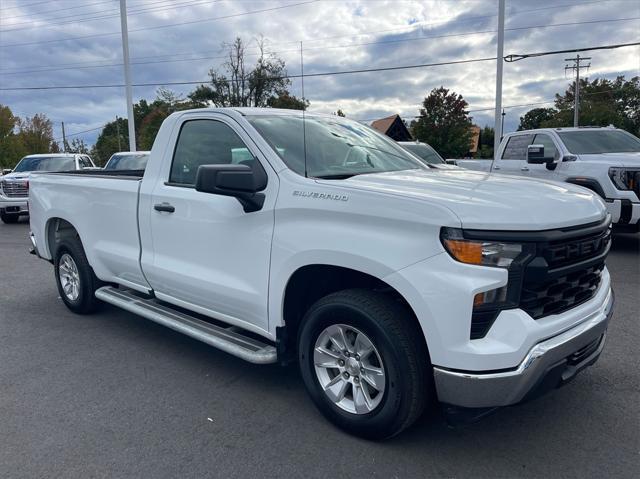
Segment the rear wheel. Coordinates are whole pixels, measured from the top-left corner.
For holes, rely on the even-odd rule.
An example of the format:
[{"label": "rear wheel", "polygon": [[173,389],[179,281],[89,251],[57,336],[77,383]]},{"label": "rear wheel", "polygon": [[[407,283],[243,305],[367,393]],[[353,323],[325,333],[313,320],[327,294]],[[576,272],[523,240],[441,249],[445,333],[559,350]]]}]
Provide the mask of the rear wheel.
[{"label": "rear wheel", "polygon": [[299,337],[299,361],[304,382],[314,403],[330,421],[349,432],[369,439],[380,439],[394,436],[409,426],[421,415],[431,395],[429,375],[429,358],[419,330],[411,313],[401,304],[383,294],[365,290],[346,290],[329,295],[313,305],[304,318]]},{"label": "rear wheel", "polygon": [[19,214],[2,212],[1,214],[0,212],[0,219],[6,224],[13,224],[18,222],[19,218]]},{"label": "rear wheel", "polygon": [[70,310],[79,314],[87,314],[92,312],[102,303],[95,298],[95,291],[103,284],[95,275],[86,258],[81,242],[77,239],[64,239],[57,247],[54,262],[55,277],[61,299]]}]

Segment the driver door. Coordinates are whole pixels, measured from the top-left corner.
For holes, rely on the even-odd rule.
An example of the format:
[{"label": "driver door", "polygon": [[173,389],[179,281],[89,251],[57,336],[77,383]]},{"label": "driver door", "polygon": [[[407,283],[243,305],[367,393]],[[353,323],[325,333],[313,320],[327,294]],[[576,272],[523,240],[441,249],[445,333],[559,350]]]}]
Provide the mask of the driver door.
[{"label": "driver door", "polygon": [[[159,180],[151,193],[150,201],[141,201],[141,208],[149,208],[148,214],[151,237],[149,247],[143,247],[142,266],[149,283],[159,299],[256,331],[268,329],[267,305],[271,242],[274,225],[274,206],[277,193],[277,177],[267,162],[261,160],[259,151],[245,132],[232,120],[225,116],[209,114],[205,116],[187,115],[176,127],[178,131],[172,158],[165,160]],[[266,197],[263,209],[246,214],[237,198],[196,191],[194,187],[197,169],[201,164],[241,163],[265,169],[268,177],[268,185],[264,192]]]}]

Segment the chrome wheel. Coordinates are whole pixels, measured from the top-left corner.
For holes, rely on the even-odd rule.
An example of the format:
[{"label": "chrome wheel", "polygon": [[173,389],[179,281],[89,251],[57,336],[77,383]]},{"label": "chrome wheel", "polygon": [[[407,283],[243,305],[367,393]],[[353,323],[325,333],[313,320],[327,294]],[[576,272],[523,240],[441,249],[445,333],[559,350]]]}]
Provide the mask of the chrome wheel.
[{"label": "chrome wheel", "polygon": [[73,258],[69,254],[65,253],[60,257],[58,268],[58,273],[61,285],[66,298],[72,301],[76,301],[80,294],[80,279],[77,266]]},{"label": "chrome wheel", "polygon": [[386,387],[384,366],[380,355],[371,340],[362,332],[350,326],[342,324],[336,324],[328,327],[320,333],[314,347],[314,365],[317,378],[326,395],[332,402],[345,411],[355,414],[365,414],[370,412],[380,405]]}]

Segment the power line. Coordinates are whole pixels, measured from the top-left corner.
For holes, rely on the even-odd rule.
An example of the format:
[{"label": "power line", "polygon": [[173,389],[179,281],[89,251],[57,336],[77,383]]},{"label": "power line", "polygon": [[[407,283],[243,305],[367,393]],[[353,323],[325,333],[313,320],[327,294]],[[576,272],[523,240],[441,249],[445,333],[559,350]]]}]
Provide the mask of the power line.
[{"label": "power line", "polygon": [[[496,60],[496,57],[481,58],[451,61],[409,65],[350,70],[327,72],[309,73],[304,75],[306,78],[328,76],[375,72],[400,70],[421,68],[450,65],[492,61]],[[0,91],[22,91],[45,90],[74,89],[120,88],[126,86],[123,84],[109,84],[105,85],[75,85],[53,86],[18,87],[0,88]],[[133,84],[132,86],[139,87],[189,85],[208,83],[208,80],[199,81],[159,82]],[[293,79],[302,77],[297,73],[296,75],[286,75],[271,77],[266,77],[265,80]]]},{"label": "power line", "polygon": [[[322,46],[305,48],[305,50],[316,50],[342,48],[349,48],[360,46],[400,43],[404,42],[419,41],[433,39],[465,36],[483,34],[495,33],[497,30],[485,30],[481,31],[466,32],[401,39],[387,40],[339,45]],[[640,45],[640,43],[628,43],[578,49],[573,49],[529,54],[523,55],[509,55],[505,57],[505,61],[510,62],[516,61],[524,58],[563,53],[603,49],[611,49],[629,46]],[[52,71],[75,70],[82,68],[100,68],[122,66],[122,63],[111,63],[113,64],[81,66],[69,67],[60,67],[4,72],[0,70],[0,75],[9,75],[35,73]],[[228,58],[224,55],[222,56],[207,56],[203,57],[162,60],[145,62],[132,62],[131,65],[142,65],[162,63],[172,63],[219,59]],[[528,29],[541,28],[582,24],[586,23],[616,21],[621,19],[613,20],[601,20],[555,24],[525,26],[506,29],[504,31],[516,31]],[[291,49],[271,52],[275,54],[291,52],[298,52],[298,49]],[[137,58],[151,58],[167,56],[168,55],[159,55],[161,56],[139,57]],[[249,52],[247,55],[256,55]],[[628,19],[640,19],[640,17]]]},{"label": "power line", "polygon": [[[86,23],[99,20],[120,17],[119,13],[116,14],[112,13],[104,15],[100,15],[102,13],[113,12],[118,10],[105,10],[98,12],[88,12],[81,15],[99,15],[92,17],[80,18],[76,15],[69,15],[55,18],[57,19],[68,18],[73,18],[67,21],[47,23],[46,25],[39,25],[27,27],[13,28],[0,30],[0,33],[4,33],[27,30],[37,28],[39,29],[48,28],[61,25]],[[216,3],[221,0],[191,0],[180,3],[172,3],[170,6],[164,5],[157,7],[151,7],[128,11],[128,16],[138,15],[146,13],[151,13],[193,6]],[[27,24],[30,25],[38,22],[25,22],[8,25],[10,27]],[[167,0],[163,0],[160,2],[151,2],[154,3],[166,3]]]},{"label": "power line", "polygon": [[8,7],[4,7],[0,8],[0,12],[2,10],[6,10],[20,8],[25,8],[30,6],[41,5],[39,4],[49,3],[49,1],[39,1],[41,2],[36,2],[28,4],[22,5],[17,5]]},{"label": "power line", "polygon": [[565,53],[575,53],[587,51],[601,50],[618,48],[630,46],[635,46],[640,45],[640,42],[635,42],[633,43],[617,44],[594,47],[560,50],[541,52],[526,54],[513,54],[509,55],[504,58],[505,62],[515,62],[527,58],[539,57],[549,55]]},{"label": "power line", "polygon": [[[315,3],[320,0],[309,0],[301,2],[261,9],[205,19],[201,19],[178,23],[139,28],[130,30],[129,33],[144,31],[155,30],[195,24],[208,22],[238,17],[267,12],[281,10],[307,4]],[[0,45],[0,48],[27,46],[62,42],[87,38],[96,38],[109,36],[120,35],[122,32],[111,32],[107,33],[101,33],[67,38],[42,41],[18,43]]]}]

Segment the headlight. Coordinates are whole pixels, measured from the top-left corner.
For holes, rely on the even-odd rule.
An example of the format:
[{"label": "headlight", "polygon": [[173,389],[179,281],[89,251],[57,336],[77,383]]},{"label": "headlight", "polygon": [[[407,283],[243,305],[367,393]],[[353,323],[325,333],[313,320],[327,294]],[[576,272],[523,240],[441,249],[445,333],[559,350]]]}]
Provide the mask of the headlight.
[{"label": "headlight", "polygon": [[486,241],[464,239],[462,230],[454,228],[442,228],[441,237],[443,244],[450,255],[456,260],[464,263],[485,266],[500,267],[508,269],[516,258],[522,254],[523,248],[521,244],[504,242]]},{"label": "headlight", "polygon": [[614,167],[610,167],[608,173],[611,180],[617,189],[622,190],[627,190],[631,189],[629,171],[624,168]]}]

